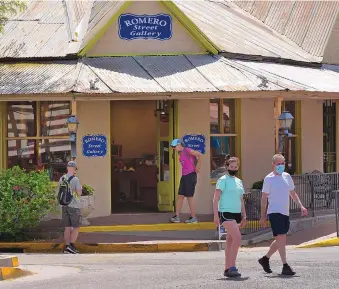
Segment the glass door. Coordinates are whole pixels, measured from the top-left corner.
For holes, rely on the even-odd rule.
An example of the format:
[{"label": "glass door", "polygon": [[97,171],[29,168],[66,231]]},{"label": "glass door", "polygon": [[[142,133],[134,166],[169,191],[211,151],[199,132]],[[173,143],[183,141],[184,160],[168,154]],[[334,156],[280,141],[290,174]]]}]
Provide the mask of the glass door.
[{"label": "glass door", "polygon": [[170,143],[173,138],[174,133],[174,106],[173,101],[157,101],[157,108],[156,112],[157,120],[157,156],[158,178],[157,190],[158,198],[158,207],[159,211],[174,211],[174,165],[173,151],[170,147]]}]

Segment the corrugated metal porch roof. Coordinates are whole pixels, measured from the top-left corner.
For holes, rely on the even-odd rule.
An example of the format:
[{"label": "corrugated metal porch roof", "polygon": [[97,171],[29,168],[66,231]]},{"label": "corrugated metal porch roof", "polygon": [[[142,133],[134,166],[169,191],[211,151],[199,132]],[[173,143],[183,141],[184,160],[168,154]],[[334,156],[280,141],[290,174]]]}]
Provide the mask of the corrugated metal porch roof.
[{"label": "corrugated metal porch roof", "polygon": [[[91,94],[99,93],[103,94],[114,93],[169,93],[216,92],[284,91],[339,92],[339,72],[323,68],[310,68],[271,63],[253,62],[227,59],[219,56],[201,55],[187,56],[158,56],[93,58],[76,61],[69,61],[49,62],[30,64],[0,64],[0,94],[68,93],[73,92]],[[97,79],[96,90],[90,90],[90,82]]]},{"label": "corrugated metal porch roof", "polygon": [[305,62],[321,62],[322,58],[311,54],[285,36],[280,34],[231,2],[219,0],[211,1],[207,0],[191,1],[174,0],[175,3],[194,23],[220,50],[231,53],[237,54],[288,59]]}]

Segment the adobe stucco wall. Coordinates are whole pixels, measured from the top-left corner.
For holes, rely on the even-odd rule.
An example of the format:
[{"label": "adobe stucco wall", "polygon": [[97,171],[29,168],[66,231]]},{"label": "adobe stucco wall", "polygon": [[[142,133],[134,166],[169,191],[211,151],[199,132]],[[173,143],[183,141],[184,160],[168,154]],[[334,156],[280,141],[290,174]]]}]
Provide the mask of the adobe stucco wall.
[{"label": "adobe stucco wall", "polygon": [[[172,15],[172,28],[173,34],[171,39],[162,41],[161,40],[149,39],[124,40],[119,37],[118,20],[113,23],[107,30],[100,40],[97,43],[87,54],[89,56],[121,54],[126,55],[155,54],[159,53],[163,54],[170,53],[199,53],[205,51],[188,33],[179,22]],[[122,14],[128,13],[140,15],[144,14],[149,15],[162,13],[167,14],[168,12],[165,7],[158,2],[146,1],[148,2],[142,1],[139,2],[135,1]]]},{"label": "adobe stucco wall", "polygon": [[315,170],[323,171],[323,107],[322,109],[323,102],[320,100],[301,100],[301,118],[302,138],[301,142],[302,164],[302,173],[310,173]]},{"label": "adobe stucco wall", "polygon": [[250,189],[253,183],[263,179],[268,173],[272,171],[272,157],[275,151],[275,130],[274,107],[274,99],[242,99],[242,126],[241,131],[242,153],[241,157],[242,177],[245,188]]},{"label": "adobe stucco wall", "polygon": [[[206,136],[206,153],[203,158],[202,163],[202,169],[198,177],[198,181],[195,192],[196,208],[198,214],[210,214],[212,211],[212,200],[215,186],[210,183],[210,157],[209,152],[210,142],[209,138],[210,122],[209,99],[200,100],[196,99],[194,100],[179,100],[178,103],[179,132],[179,136],[189,133],[200,133]],[[183,208],[183,212],[189,212],[189,211],[186,201]]]},{"label": "adobe stucco wall", "polygon": [[[268,99],[263,100],[257,99],[243,99],[241,104],[242,110],[242,126],[241,130],[242,146],[242,178],[246,189],[250,188],[252,183],[263,178],[271,169],[271,158],[274,153],[274,100]],[[96,190],[96,208],[91,217],[111,215],[111,189],[110,160],[108,156],[101,158],[86,158],[82,156],[81,147],[81,140],[83,135],[101,133],[110,136],[110,101],[103,101],[95,102],[89,101],[87,102],[78,102],[78,116],[80,121],[77,144],[78,152],[77,162],[79,167],[78,174],[82,182],[93,186]],[[212,214],[212,201],[215,185],[210,183],[210,158],[209,149],[210,145],[209,132],[210,127],[209,100],[194,99],[196,100],[178,100],[179,136],[189,133],[203,133],[206,137],[206,145],[207,151],[203,158],[202,165],[202,170],[198,178],[198,183],[196,189],[196,205],[198,214]],[[304,100],[301,105],[302,145],[302,169],[303,173],[312,171],[316,169],[321,170],[323,165],[322,156],[322,102],[318,100]],[[188,212],[188,206],[185,202],[183,212]]]},{"label": "adobe stucco wall", "polygon": [[[96,191],[95,200],[96,208],[90,217],[106,216],[111,214],[111,174],[109,153],[110,149],[110,101],[87,101],[77,103],[77,113],[80,124],[79,124],[77,140],[77,155],[78,175],[82,184],[85,183],[93,187]],[[88,134],[102,134],[108,137],[108,154],[104,157],[85,158],[82,154],[82,137]]]}]

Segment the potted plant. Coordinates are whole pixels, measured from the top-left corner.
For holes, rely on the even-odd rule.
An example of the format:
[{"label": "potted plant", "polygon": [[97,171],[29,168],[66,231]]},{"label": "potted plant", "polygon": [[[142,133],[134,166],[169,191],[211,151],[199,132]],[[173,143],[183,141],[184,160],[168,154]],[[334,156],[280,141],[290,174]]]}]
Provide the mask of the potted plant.
[{"label": "potted plant", "polygon": [[253,184],[251,190],[257,190],[255,191],[262,190],[263,186],[263,180],[259,181],[258,181],[254,183]]},{"label": "potted plant", "polygon": [[83,184],[82,187],[82,194],[80,198],[81,205],[82,219],[82,225],[84,226],[88,226],[91,224],[90,223],[87,218],[88,218],[93,211],[95,207],[95,203],[94,194],[95,190],[90,186],[86,184]]}]

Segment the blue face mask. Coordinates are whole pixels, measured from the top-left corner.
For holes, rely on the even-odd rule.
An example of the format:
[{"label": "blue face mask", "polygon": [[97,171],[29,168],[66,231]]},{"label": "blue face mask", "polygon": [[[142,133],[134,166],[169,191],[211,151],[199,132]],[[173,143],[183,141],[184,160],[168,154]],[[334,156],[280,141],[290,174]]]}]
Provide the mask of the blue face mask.
[{"label": "blue face mask", "polygon": [[274,167],[276,168],[275,169],[278,174],[282,174],[285,170],[285,165],[278,165]]}]

